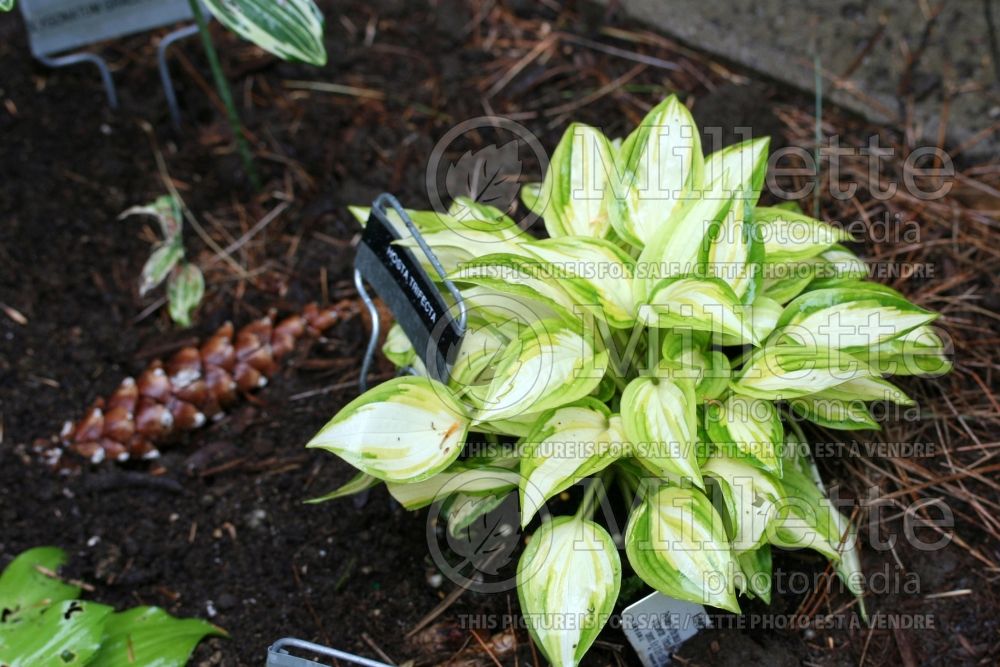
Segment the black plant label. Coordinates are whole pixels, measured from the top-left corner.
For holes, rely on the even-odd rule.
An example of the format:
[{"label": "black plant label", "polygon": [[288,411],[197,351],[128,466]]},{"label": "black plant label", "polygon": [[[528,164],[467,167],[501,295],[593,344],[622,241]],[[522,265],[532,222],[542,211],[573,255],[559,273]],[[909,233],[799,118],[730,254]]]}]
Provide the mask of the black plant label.
[{"label": "black plant label", "polygon": [[359,245],[355,264],[362,276],[374,289],[387,305],[423,361],[431,376],[445,382],[461,338],[461,332],[454,317],[454,309],[450,307],[413,252],[409,249],[393,243],[401,238],[383,211],[373,207]]}]

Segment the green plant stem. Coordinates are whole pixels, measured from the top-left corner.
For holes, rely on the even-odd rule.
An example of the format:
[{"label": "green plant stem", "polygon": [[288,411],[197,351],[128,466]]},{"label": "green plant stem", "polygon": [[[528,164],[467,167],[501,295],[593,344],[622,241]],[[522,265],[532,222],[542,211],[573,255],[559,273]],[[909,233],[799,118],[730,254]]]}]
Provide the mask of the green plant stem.
[{"label": "green plant stem", "polygon": [[[606,470],[593,479],[584,491],[584,495],[575,516],[578,518],[590,519],[601,499],[607,492],[607,485],[610,481],[610,475],[614,472],[610,470]],[[601,493],[601,497],[597,496]]]},{"label": "green plant stem", "polygon": [[201,36],[204,48],[216,88],[226,109],[228,121],[235,138],[240,155],[249,179],[255,190],[259,190],[261,186],[260,179],[250,151],[249,145],[243,131],[243,127],[233,101],[229,85],[223,73],[214,44],[198,0],[188,0]]}]

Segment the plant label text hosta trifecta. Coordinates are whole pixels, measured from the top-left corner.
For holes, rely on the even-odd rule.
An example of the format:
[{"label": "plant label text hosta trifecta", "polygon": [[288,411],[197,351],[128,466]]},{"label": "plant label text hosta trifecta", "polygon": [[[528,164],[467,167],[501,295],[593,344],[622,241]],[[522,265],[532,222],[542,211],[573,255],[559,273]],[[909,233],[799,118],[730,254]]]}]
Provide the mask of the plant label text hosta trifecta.
[{"label": "plant label text hosta trifecta", "polygon": [[[556,667],[576,665],[609,619],[626,565],[649,586],[672,599],[739,612],[739,595],[771,601],[771,548],[812,549],[829,558],[852,594],[863,595],[855,530],[823,492],[799,422],[844,430],[878,428],[868,407],[871,401],[911,402],[885,375],[939,375],[950,370],[944,343],[931,324],[936,316],[890,288],[867,280],[866,264],[841,243],[851,240],[839,228],[785,207],[758,206],[768,155],[768,140],[750,140],[704,156],[693,121],[684,105],[672,96],[654,108],[630,135],[610,140],[596,128],[573,123],[557,146],[543,181],[522,187],[522,202],[543,218],[548,238],[533,238],[501,210],[459,198],[448,213],[413,211],[408,213],[468,306],[467,328],[448,376],[429,376],[409,338],[395,325],[382,350],[393,363],[417,373],[371,389],[342,409],[309,444],[338,454],[361,472],[325,500],[383,483],[407,508],[449,498],[461,478],[463,494],[491,499],[471,506],[481,514],[516,493],[525,526],[540,520],[517,566],[520,606],[536,644]],[[617,487],[630,514],[623,536],[596,523],[594,513],[610,487]],[[551,518],[548,503],[587,480],[577,513]],[[471,503],[441,503],[449,532],[469,528]],[[395,245],[412,249],[415,239],[404,233]],[[351,209],[363,225],[369,210]]]},{"label": "plant label text hosta trifecta", "polygon": [[401,237],[384,211],[378,207],[371,209],[357,252],[356,268],[373,287],[391,310],[397,322],[420,355],[425,367],[433,371],[433,378],[444,379],[462,335],[454,315],[454,311],[441,295],[438,287],[410,249],[397,244]]}]

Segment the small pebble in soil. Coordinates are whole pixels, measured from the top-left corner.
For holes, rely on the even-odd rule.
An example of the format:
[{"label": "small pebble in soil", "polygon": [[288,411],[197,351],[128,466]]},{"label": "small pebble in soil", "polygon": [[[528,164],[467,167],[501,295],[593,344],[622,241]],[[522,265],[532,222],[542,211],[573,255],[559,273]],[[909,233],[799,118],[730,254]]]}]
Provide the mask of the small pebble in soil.
[{"label": "small pebble in soil", "polygon": [[206,603],[206,613],[209,618],[213,618],[217,615],[217,611],[213,601],[209,600]]},{"label": "small pebble in soil", "polygon": [[432,573],[427,576],[427,582],[430,587],[435,589],[440,588],[443,583],[443,576],[439,573]]},{"label": "small pebble in soil", "polygon": [[97,545],[100,541],[101,537],[96,535],[89,538],[86,543],[88,547],[92,548]]},{"label": "small pebble in soil", "polygon": [[816,633],[814,629],[810,628],[805,628],[803,635],[806,640],[812,640],[816,638]]},{"label": "small pebble in soil", "polygon": [[256,530],[263,527],[264,523],[267,518],[267,512],[262,509],[255,509],[246,516],[246,523],[249,528]]}]

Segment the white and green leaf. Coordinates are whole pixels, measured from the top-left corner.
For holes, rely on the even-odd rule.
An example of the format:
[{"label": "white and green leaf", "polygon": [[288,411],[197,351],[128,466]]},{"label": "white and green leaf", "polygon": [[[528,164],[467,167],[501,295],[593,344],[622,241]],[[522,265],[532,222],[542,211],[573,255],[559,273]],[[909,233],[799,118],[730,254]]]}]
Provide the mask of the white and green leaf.
[{"label": "white and green leaf", "polygon": [[639,308],[639,317],[648,327],[672,327],[687,328],[731,336],[745,343],[757,344],[758,340],[746,319],[746,310],[730,286],[718,278],[686,277],[676,277],[662,280],[652,290],[647,301]]},{"label": "white and green leaf", "polygon": [[586,398],[572,406],[563,407],[550,411],[540,419],[537,428],[524,439],[520,470],[521,525],[527,525],[545,501],[582,480],[604,469],[625,453],[625,441],[620,416],[610,414],[608,407],[594,399]]},{"label": "white and green leaf", "polygon": [[628,328],[634,324],[636,311],[632,289],[632,281],[634,270],[634,260],[612,243],[601,239],[566,236],[524,243],[521,247],[536,256],[542,263],[542,271],[547,278],[556,280],[579,307],[573,309],[578,318],[585,312],[598,316],[614,328]]},{"label": "white and green leaf", "polygon": [[779,415],[772,401],[731,394],[726,400],[710,402],[705,409],[705,428],[711,440],[718,449],[722,449],[731,457],[739,458],[781,477],[782,461],[780,449],[784,442],[783,426]]},{"label": "white and green leaf", "polygon": [[400,377],[388,381],[361,395],[346,406],[312,438],[307,447],[324,449],[337,455],[363,472],[384,481],[417,482],[433,476],[451,464],[461,452],[470,422],[464,406],[457,401],[447,387],[432,379],[420,377]]},{"label": "white and green leaf", "polygon": [[614,152],[610,143],[600,130],[581,123],[573,123],[567,129],[552,155],[541,188],[528,209],[540,208],[549,237],[554,238],[573,236],[578,237],[605,238],[610,228],[607,204],[608,177],[615,168]]},{"label": "white and green leaf", "polygon": [[599,385],[607,366],[608,353],[575,329],[560,322],[547,320],[526,328],[505,350],[499,361],[476,416],[476,420],[489,422],[540,412],[571,403],[588,395]]},{"label": "white and green leaf", "polygon": [[625,536],[626,550],[630,564],[642,580],[659,592],[675,598],[713,606],[739,613],[734,587],[734,573],[737,569],[723,521],[709,500],[698,489],[687,489],[674,486],[662,486],[646,495],[630,516]]},{"label": "white and green leaf", "polygon": [[699,132],[689,111],[675,96],[670,96],[650,111],[635,130],[626,138],[617,154],[614,170],[609,179],[608,211],[611,223],[618,235],[632,246],[641,248],[654,238],[690,197],[690,193],[701,184],[703,161]]},{"label": "white and green leaf", "polygon": [[936,314],[919,307],[899,296],[879,290],[856,288],[829,288],[806,292],[787,305],[776,325],[776,334],[804,345],[835,349],[869,347],[900,336],[919,326],[927,324],[936,318]]},{"label": "white and green leaf", "polygon": [[184,327],[191,327],[191,314],[200,304],[205,292],[205,283],[203,274],[196,264],[183,262],[181,266],[170,275],[167,286],[168,311],[172,320],[178,325]]},{"label": "white and green leaf", "polygon": [[646,468],[661,478],[679,483],[686,480],[700,488],[704,487],[697,459],[697,403],[693,380],[684,378],[672,379],[668,377],[639,377],[632,380],[623,391],[620,402],[621,419],[625,435],[631,446],[633,456]]},{"label": "white and green leaf", "polygon": [[839,242],[850,240],[850,236],[847,232],[827,223],[794,211],[773,207],[759,207],[754,209],[753,216],[754,222],[758,225],[764,245],[767,260],[773,262],[793,262],[812,258]]},{"label": "white and green leaf", "polygon": [[203,0],[215,19],[241,37],[285,60],[303,62],[322,67],[328,61],[323,39],[324,17],[313,0],[282,0],[278,2],[271,0]]},{"label": "white and green leaf", "polygon": [[732,388],[737,392],[745,395],[768,400],[786,400],[820,392],[851,380],[873,376],[871,370],[855,357],[841,350],[784,344],[769,344],[756,350],[734,377]]},{"label": "white and green leaf", "polygon": [[[611,615],[620,590],[621,580],[621,563],[615,544],[606,530],[593,522],[573,517],[559,517],[543,524],[532,536],[518,563],[517,574],[517,588],[522,613],[534,642],[554,667],[575,667],[593,643]],[[552,622],[556,618],[567,622]]]}]

